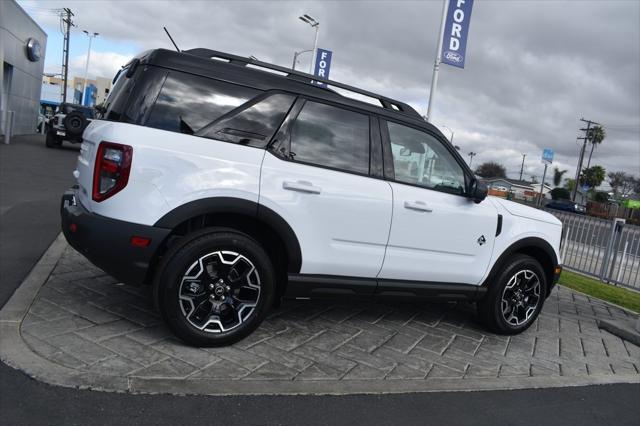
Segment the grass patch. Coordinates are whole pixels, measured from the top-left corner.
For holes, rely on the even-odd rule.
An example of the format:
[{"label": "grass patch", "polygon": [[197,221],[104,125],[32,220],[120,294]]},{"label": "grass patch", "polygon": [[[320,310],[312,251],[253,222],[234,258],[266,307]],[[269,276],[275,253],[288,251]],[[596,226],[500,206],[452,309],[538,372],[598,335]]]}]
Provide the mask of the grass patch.
[{"label": "grass patch", "polygon": [[640,292],[633,291],[620,287],[605,283],[589,277],[576,273],[567,270],[563,270],[558,283],[564,286],[603,300],[619,305],[640,314]]}]

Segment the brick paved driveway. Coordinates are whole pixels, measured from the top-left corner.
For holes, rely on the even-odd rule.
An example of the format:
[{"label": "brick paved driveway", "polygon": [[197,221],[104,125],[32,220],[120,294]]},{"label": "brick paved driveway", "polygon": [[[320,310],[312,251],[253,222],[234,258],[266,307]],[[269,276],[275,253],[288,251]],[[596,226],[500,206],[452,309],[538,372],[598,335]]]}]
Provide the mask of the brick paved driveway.
[{"label": "brick paved driveway", "polygon": [[489,334],[474,320],[473,306],[443,304],[351,303],[286,301],[280,309],[272,313],[259,329],[243,341],[226,348],[201,349],[189,347],[174,339],[153,311],[147,289],[123,286],[68,247],[50,277],[37,296],[21,326],[22,339],[40,356],[82,374],[136,378],[161,378],[247,381],[252,380],[291,381],[346,381],[359,379],[408,380],[503,378],[546,376],[638,375],[640,371],[640,348],[597,328],[596,319],[629,317],[627,312],[563,288],[556,289],[547,301],[540,319],[527,332],[511,338]]}]

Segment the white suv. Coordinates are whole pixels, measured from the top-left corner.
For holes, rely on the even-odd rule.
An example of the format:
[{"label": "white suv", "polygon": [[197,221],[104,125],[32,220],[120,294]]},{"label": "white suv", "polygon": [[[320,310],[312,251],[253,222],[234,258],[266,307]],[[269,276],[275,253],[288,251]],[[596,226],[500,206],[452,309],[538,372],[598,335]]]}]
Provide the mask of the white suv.
[{"label": "white suv", "polygon": [[[497,198],[485,199],[487,191],[442,134],[406,104],[336,82],[238,56],[202,49],[179,52],[157,49],[135,58],[120,71],[102,114],[86,128],[76,171],[77,184],[62,197],[62,229],[69,243],[99,267],[128,284],[153,284],[155,301],[170,328],[187,343],[205,346],[229,344],[247,335],[259,325],[270,307],[285,297],[395,297],[477,301],[480,318],[496,333],[518,333],[532,324],[560,274],[561,223],[550,214]],[[377,105],[354,99],[353,94],[377,101]]]}]

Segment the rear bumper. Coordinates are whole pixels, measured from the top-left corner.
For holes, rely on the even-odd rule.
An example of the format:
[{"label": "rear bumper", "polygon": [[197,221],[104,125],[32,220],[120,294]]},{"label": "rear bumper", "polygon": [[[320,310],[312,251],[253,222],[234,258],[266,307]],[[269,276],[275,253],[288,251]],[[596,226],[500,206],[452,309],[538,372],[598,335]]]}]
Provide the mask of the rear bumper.
[{"label": "rear bumper", "polygon": [[[107,273],[127,284],[138,285],[147,281],[149,268],[159,247],[171,231],[168,229],[160,228],[107,218],[87,211],[76,199],[74,190],[67,190],[61,200],[61,210],[62,230],[67,240],[72,247],[84,255],[87,259]],[[139,247],[131,245],[131,239],[135,236],[151,239],[149,245],[145,247]]]}]

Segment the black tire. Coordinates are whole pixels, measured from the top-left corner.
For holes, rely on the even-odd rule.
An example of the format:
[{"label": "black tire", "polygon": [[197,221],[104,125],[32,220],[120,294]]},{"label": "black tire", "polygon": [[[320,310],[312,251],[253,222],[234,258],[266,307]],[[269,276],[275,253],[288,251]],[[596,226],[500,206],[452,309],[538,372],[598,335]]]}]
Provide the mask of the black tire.
[{"label": "black tire", "polygon": [[[191,345],[204,347],[223,346],[239,341],[257,328],[263,320],[272,304],[275,291],[275,271],[270,259],[260,244],[246,234],[227,228],[213,228],[197,232],[184,238],[169,250],[164,257],[156,279],[158,303],[162,316],[172,331],[181,339]],[[234,281],[231,277],[235,269],[237,277],[239,268],[252,269],[255,273],[250,272]],[[257,299],[254,307],[243,307],[239,300],[248,297]],[[226,287],[226,293],[218,295],[219,287]],[[260,284],[256,297],[256,291],[251,282]],[[188,281],[184,279],[188,272],[191,277],[198,277]],[[215,318],[221,323],[206,325]],[[222,262],[236,261],[231,267]],[[196,289],[190,286],[193,281]],[[194,322],[205,327],[200,328]],[[252,302],[244,304],[251,306]]]},{"label": "black tire", "polygon": [[45,143],[46,147],[51,148],[58,147],[62,145],[62,140],[58,138],[54,135],[52,131],[47,131],[45,139]]},{"label": "black tire", "polygon": [[63,121],[63,124],[66,130],[68,136],[72,139],[77,139],[81,138],[84,130],[88,125],[88,121],[84,115],[79,111],[73,111],[66,115]]},{"label": "black tire", "polygon": [[[547,288],[546,276],[543,269],[539,262],[530,256],[519,254],[509,259],[498,272],[495,279],[490,285],[487,294],[478,304],[478,312],[481,319],[486,326],[495,333],[508,335],[520,333],[525,330],[533,324],[541,311],[545,299]],[[538,284],[538,294],[535,293],[535,283],[536,279]],[[535,274],[535,278],[528,278],[530,272]],[[509,284],[513,284],[509,289],[505,290]],[[507,313],[503,313],[503,307]],[[535,302],[535,309],[532,309]]]}]

